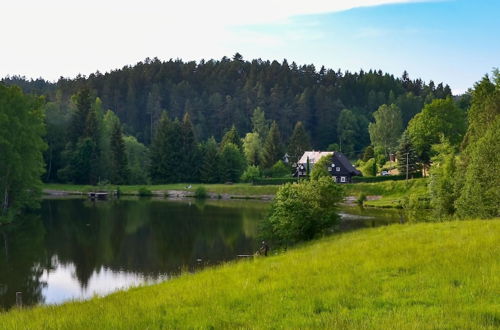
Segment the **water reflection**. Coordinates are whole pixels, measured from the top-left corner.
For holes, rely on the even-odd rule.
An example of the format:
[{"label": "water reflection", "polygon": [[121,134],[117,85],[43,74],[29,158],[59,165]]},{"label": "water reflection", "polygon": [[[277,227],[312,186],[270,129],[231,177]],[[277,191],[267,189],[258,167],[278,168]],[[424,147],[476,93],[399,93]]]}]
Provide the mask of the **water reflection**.
[{"label": "water reflection", "polygon": [[[26,215],[12,224],[0,228],[0,309],[7,309],[14,305],[17,291],[23,292],[23,304],[58,303],[73,299],[83,299],[98,294],[102,295],[122,288],[166,279],[183,271],[191,271],[210,265],[233,259],[240,254],[252,254],[258,247],[256,236],[259,221],[267,215],[269,203],[253,201],[209,201],[202,203],[191,201],[170,201],[150,199],[126,199],[103,202],[92,202],[81,199],[43,200],[41,211],[37,214]],[[342,220],[336,231],[348,231],[361,228],[404,222],[405,216],[400,210],[368,209],[352,207],[341,207]]]},{"label": "water reflection", "polygon": [[0,307],[9,308],[15,304],[15,291],[23,292],[23,304],[58,303],[69,299],[90,297],[95,293],[103,294],[121,288],[146,282],[161,280],[185,270],[192,270],[208,265],[235,258],[239,254],[251,254],[256,248],[257,222],[267,214],[268,205],[263,203],[210,201],[203,204],[154,200],[125,200],[94,203],[79,199],[44,200],[39,215],[24,216],[13,224],[0,229],[0,285]]}]

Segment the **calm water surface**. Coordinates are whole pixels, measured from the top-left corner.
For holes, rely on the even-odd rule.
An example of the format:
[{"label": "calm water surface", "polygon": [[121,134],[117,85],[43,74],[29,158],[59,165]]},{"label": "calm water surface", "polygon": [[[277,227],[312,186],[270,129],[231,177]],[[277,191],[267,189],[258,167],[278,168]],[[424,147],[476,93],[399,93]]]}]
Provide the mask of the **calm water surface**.
[{"label": "calm water surface", "polygon": [[[254,201],[172,201],[149,199],[123,199],[118,201],[92,202],[81,199],[45,199],[39,213],[27,215],[12,224],[0,227],[0,309],[8,309],[14,305],[16,292],[22,292],[24,305],[61,303],[67,300],[88,298],[96,294],[103,295],[126,287],[165,280],[184,271],[194,271],[203,267],[234,259],[240,254],[253,254],[258,248],[257,234],[258,224],[268,213],[269,203]],[[399,212],[392,210],[375,210],[347,207],[341,209],[342,221],[338,230],[345,231],[403,221]]]}]

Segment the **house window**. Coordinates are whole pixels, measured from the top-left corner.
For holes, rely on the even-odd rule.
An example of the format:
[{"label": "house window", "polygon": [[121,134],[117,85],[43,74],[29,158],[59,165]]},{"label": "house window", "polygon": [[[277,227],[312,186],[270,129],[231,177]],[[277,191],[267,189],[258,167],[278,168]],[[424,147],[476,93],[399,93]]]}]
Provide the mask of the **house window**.
[{"label": "house window", "polygon": [[339,172],[340,172],[340,167],[336,167],[336,171]]},{"label": "house window", "polygon": [[341,182],[344,183],[346,182],[346,177],[345,176],[341,176]]},{"label": "house window", "polygon": [[333,176],[333,181],[336,182],[337,182],[337,177],[335,176]]},{"label": "house window", "polygon": [[332,167],[328,167],[328,171],[331,172],[332,171]]}]

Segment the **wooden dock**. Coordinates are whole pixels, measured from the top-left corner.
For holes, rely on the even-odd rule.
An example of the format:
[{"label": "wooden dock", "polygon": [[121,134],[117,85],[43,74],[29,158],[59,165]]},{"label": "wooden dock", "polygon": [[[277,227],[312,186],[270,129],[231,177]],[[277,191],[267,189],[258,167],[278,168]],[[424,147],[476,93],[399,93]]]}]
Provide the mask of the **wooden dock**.
[{"label": "wooden dock", "polygon": [[108,196],[108,193],[106,192],[89,192],[88,194],[88,198],[92,200],[107,200]]}]

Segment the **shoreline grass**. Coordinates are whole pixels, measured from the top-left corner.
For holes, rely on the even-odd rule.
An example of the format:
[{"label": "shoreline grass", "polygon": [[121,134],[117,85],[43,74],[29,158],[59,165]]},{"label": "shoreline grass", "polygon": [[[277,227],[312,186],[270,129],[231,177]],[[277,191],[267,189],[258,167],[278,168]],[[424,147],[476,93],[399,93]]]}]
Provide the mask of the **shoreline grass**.
[{"label": "shoreline grass", "polygon": [[69,303],[58,306],[43,306],[0,313],[0,323],[4,329],[30,328],[61,329],[93,328],[98,329],[193,328],[291,328],[388,329],[443,328],[494,329],[500,326],[500,302],[498,295],[500,288],[500,219],[490,220],[460,221],[394,225],[335,235],[296,247],[285,253],[270,257],[229,263],[193,274],[186,274],[161,284],[136,288],[87,301]]},{"label": "shoreline grass", "polygon": [[109,191],[114,190],[119,186],[121,194],[126,195],[137,195],[140,188],[145,188],[151,191],[164,193],[168,191],[180,191],[189,192],[194,195],[195,191],[200,187],[205,187],[208,193],[217,194],[224,194],[246,196],[261,196],[274,195],[279,187],[280,186],[266,185],[259,186],[248,183],[224,184],[199,184],[178,183],[174,184],[148,185],[108,185],[98,186],[84,185],[62,184],[44,184],[42,188],[45,190],[58,191],[72,193],[84,193],[92,191],[101,190]]},{"label": "shoreline grass", "polygon": [[366,200],[363,204],[363,206],[385,208],[401,208],[405,198],[414,197],[423,197],[427,195],[427,186],[428,182],[427,178],[420,178],[416,179],[411,179],[407,181],[388,181],[369,183],[358,183],[346,185],[346,194],[349,196],[354,196],[358,197],[362,194],[369,196],[380,196],[380,199],[370,200]]},{"label": "shoreline grass", "polygon": [[[225,195],[227,198],[238,199],[249,199],[263,197],[268,199],[275,195],[281,185],[254,185],[247,183],[225,184],[196,184],[179,183],[175,184],[151,185],[124,185],[120,186],[112,185],[98,186],[63,184],[44,184],[42,188],[46,191],[64,192],[72,194],[79,194],[101,189],[109,191],[114,190],[119,186],[121,194],[137,196],[141,188],[145,188],[162,196],[169,191],[179,191],[186,192],[189,196],[194,197],[195,191],[201,187],[205,188],[208,194],[211,194],[213,198]],[[421,196],[425,196],[427,189],[427,179],[413,179],[407,181],[390,181],[371,183],[366,183],[346,184],[346,196],[353,196],[357,197],[363,194],[370,196],[379,196],[379,199],[365,201],[363,206],[386,208],[397,208],[401,207],[403,199],[410,195]]]}]

